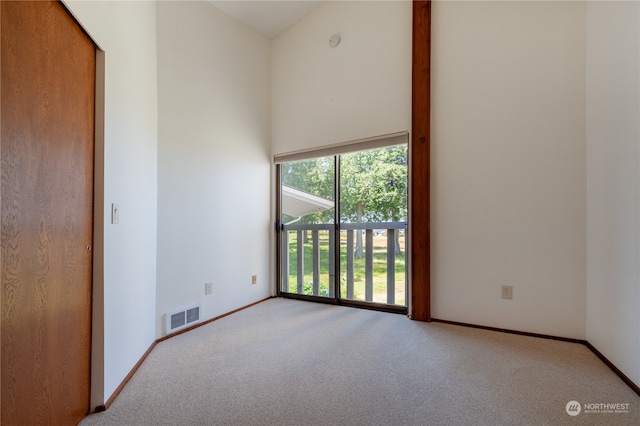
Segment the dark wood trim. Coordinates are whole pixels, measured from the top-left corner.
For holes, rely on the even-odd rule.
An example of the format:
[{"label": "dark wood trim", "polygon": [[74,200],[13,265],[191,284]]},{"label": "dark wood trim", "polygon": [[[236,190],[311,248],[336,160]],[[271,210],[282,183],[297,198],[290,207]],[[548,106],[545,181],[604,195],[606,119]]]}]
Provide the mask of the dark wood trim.
[{"label": "dark wood trim", "polygon": [[[0,422],[2,417],[2,390],[1,392],[2,386],[1,387],[2,379],[2,352],[1,348],[2,336],[2,314],[3,310],[2,309],[4,298],[3,286],[0,278]],[[0,44],[1,46],[2,28],[1,24],[2,20],[2,14],[1,10],[2,6],[0,3]],[[0,241],[0,271],[3,271],[2,266],[2,260],[3,256],[1,246],[1,239]],[[0,83],[2,79],[2,56],[0,51]],[[1,157],[2,136],[1,125],[0,126],[0,165],[2,156]],[[2,117],[1,110],[2,89],[2,84],[0,84],[0,117]],[[0,214],[2,210],[2,204],[1,200],[2,198],[0,195]],[[2,173],[2,169],[0,166],[0,176]]]},{"label": "dark wood trim", "polygon": [[[452,325],[485,330],[554,340],[585,345],[631,388],[634,392],[640,396],[640,388],[594,347],[588,341],[549,335],[519,331],[466,323],[431,318],[431,322],[437,322]],[[153,342],[149,348],[132,369],[105,404],[96,407],[95,411],[100,412],[105,411],[110,407],[132,377],[157,344],[170,338],[194,329],[253,306],[273,298],[269,297],[229,312],[173,334],[160,338]],[[298,297],[290,297],[295,300]]]},{"label": "dark wood trim", "polygon": [[128,383],[151,352],[155,347],[159,341],[154,341],[127,375],[121,383],[116,389],[111,396],[105,403],[104,405],[100,405],[95,408],[95,412],[102,412],[107,410],[113,403],[117,397]]},{"label": "dark wood trim", "polygon": [[539,338],[554,340],[584,345],[602,361],[623,381],[638,395],[640,396],[640,387],[629,378],[610,361],[589,342],[585,340],[569,338],[535,333],[492,327],[473,324],[431,318],[431,322],[436,322],[458,326],[480,329],[491,331],[506,333]]},{"label": "dark wood trim", "polygon": [[170,335],[165,336],[154,341],[117,388],[113,393],[110,398],[106,401],[104,405],[100,405],[95,408],[95,412],[102,412],[107,410],[113,403],[151,352],[156,346],[158,344],[175,336],[182,334],[220,319],[268,300],[273,297],[269,297],[250,304],[221,315],[210,319]]},{"label": "dark wood trim", "polygon": [[261,303],[273,298],[272,295],[268,297],[260,300],[245,306],[239,308],[218,316],[205,321],[194,325],[184,329],[172,334],[162,337],[156,340],[156,343],[159,343],[181,334],[185,333],[194,329],[198,328],[225,317],[243,310]]},{"label": "dark wood trim", "polygon": [[629,378],[610,361],[589,342],[585,340],[584,344],[602,361],[616,374],[640,397],[640,387],[636,384]]},{"label": "dark wood trim", "polygon": [[513,334],[531,337],[541,338],[560,341],[572,343],[583,344],[587,343],[585,340],[575,339],[550,335],[541,334],[521,331],[499,328],[479,325],[459,322],[438,319],[436,318],[431,318],[431,321],[441,323],[453,325],[479,329],[504,333]]},{"label": "dark wood trim", "polygon": [[410,176],[410,225],[411,247],[411,294],[410,317],[415,320],[430,321],[430,63],[431,41],[431,1],[413,1],[412,91],[412,126],[410,152],[411,165]]}]

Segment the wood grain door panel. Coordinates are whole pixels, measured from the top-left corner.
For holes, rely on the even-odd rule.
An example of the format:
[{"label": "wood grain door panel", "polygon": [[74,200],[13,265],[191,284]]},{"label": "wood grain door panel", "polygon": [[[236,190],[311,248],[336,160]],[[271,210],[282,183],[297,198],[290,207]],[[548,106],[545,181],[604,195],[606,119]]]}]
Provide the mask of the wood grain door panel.
[{"label": "wood grain door panel", "polygon": [[94,123],[95,47],[60,3],[43,1],[25,2],[1,1],[2,54],[1,101],[1,227],[2,273],[1,390],[2,424],[76,424],[88,413],[89,401],[92,260]]}]

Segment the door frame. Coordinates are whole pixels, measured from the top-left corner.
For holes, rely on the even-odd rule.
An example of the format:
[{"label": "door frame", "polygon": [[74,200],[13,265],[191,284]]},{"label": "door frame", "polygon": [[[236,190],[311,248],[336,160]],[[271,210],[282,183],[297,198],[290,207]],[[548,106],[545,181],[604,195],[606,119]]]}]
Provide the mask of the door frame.
[{"label": "door frame", "polygon": [[[331,145],[317,150],[306,150],[275,157],[276,163],[275,179],[276,217],[275,233],[276,247],[276,296],[281,297],[330,304],[356,307],[387,312],[407,314],[410,301],[409,278],[410,263],[409,244],[409,232],[405,232],[405,305],[397,305],[370,301],[354,300],[340,297],[341,291],[340,277],[341,273],[341,253],[340,232],[350,228],[342,228],[340,218],[340,165],[341,155],[354,152],[372,150],[400,145],[405,145],[407,149],[408,162],[407,169],[407,182],[409,186],[410,148],[408,131]],[[334,236],[333,245],[333,256],[329,261],[333,263],[334,280],[333,297],[326,297],[296,293],[286,292],[282,290],[284,268],[283,235],[287,231],[282,221],[282,182],[281,165],[285,163],[319,157],[333,157],[334,165],[334,194],[333,199],[335,206],[333,224],[324,224],[331,228]],[[408,207],[409,190],[407,190],[407,211]],[[410,226],[407,220],[406,230]]]}]

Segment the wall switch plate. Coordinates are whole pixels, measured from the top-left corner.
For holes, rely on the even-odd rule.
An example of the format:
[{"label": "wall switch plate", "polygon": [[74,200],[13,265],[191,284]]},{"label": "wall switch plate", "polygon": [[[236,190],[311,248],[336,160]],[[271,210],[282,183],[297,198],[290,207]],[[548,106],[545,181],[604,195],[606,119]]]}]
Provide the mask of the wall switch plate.
[{"label": "wall switch plate", "polygon": [[211,295],[212,293],[212,283],[210,282],[206,283],[205,284],[205,295]]},{"label": "wall switch plate", "polygon": [[119,224],[119,217],[120,211],[119,204],[115,203],[112,203],[111,222],[113,224]]},{"label": "wall switch plate", "polygon": [[258,284],[257,283],[257,275],[252,275],[252,285]]},{"label": "wall switch plate", "polygon": [[502,299],[512,299],[513,295],[513,287],[511,286],[502,285]]}]

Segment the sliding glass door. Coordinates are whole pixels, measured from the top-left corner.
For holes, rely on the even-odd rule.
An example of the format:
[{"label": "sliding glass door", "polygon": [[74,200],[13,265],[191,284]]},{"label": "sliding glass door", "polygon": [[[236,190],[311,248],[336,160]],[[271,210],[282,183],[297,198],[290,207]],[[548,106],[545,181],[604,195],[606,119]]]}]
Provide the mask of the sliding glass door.
[{"label": "sliding glass door", "polygon": [[302,160],[283,162],[278,165],[279,187],[279,210],[278,239],[280,247],[279,292],[282,296],[406,312],[407,301],[406,256],[405,246],[407,227],[407,143]]}]

